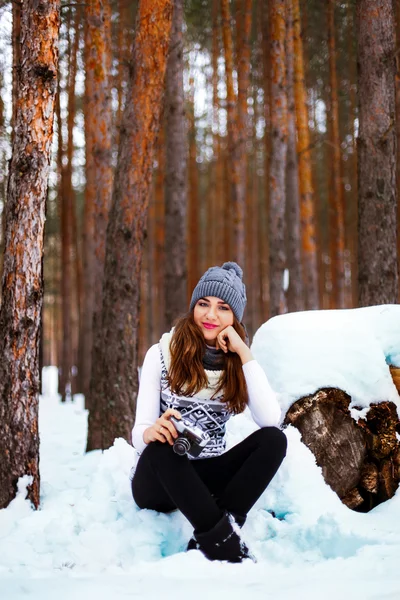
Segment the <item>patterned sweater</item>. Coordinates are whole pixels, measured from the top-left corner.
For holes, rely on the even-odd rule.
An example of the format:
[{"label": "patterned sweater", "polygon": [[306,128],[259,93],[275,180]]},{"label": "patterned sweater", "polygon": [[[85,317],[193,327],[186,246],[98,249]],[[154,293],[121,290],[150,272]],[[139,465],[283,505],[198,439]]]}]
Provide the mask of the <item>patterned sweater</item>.
[{"label": "patterned sweater", "polygon": [[[173,393],[168,386],[167,377],[170,362],[169,343],[171,335],[167,333],[162,336],[160,343],[152,346],[146,354],[141,373],[137,405],[136,421],[132,433],[133,446],[140,452],[146,447],[143,437],[144,430],[153,425],[159,416],[168,408],[175,408],[183,415],[191,415],[201,428],[208,432],[211,439],[198,458],[207,458],[219,455],[224,452],[226,444],[225,438],[226,424],[231,415],[228,411],[222,395],[211,398],[217,388],[221,371],[205,371],[210,384],[192,397],[182,396]],[[248,406],[255,422],[261,427],[278,425],[281,414],[280,408],[275,395],[262,368],[256,361],[252,360],[242,366],[248,390],[249,401]]]}]

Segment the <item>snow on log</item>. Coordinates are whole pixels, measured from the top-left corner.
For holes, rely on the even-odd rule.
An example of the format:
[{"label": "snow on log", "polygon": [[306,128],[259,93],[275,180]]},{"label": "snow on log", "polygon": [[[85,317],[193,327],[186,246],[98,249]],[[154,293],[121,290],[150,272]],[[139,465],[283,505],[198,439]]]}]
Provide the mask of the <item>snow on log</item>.
[{"label": "snow on log", "polygon": [[301,433],[303,442],[311,449],[326,481],[348,507],[360,511],[368,511],[378,504],[392,497],[399,485],[400,477],[399,409],[400,405],[400,305],[387,305],[352,310],[312,311],[282,315],[269,320],[255,334],[252,351],[265,370],[272,386],[277,393],[283,412],[283,425],[294,425]]}]

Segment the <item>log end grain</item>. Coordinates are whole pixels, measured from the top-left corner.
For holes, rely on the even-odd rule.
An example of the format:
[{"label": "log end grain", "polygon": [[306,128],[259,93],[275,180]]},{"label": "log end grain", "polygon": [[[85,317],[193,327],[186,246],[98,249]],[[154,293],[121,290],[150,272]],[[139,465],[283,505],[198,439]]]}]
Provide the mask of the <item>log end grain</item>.
[{"label": "log end grain", "polygon": [[291,424],[299,430],[303,441],[315,455],[316,461],[321,468],[325,480],[338,495],[346,506],[354,510],[365,512],[394,495],[400,480],[400,445],[396,435],[399,425],[396,407],[392,402],[383,402],[371,405],[365,420],[361,419],[357,422],[351,417],[349,409],[351,397],[342,390],[334,388],[319,389],[315,394],[300,399],[291,406],[286,415],[284,424]]}]

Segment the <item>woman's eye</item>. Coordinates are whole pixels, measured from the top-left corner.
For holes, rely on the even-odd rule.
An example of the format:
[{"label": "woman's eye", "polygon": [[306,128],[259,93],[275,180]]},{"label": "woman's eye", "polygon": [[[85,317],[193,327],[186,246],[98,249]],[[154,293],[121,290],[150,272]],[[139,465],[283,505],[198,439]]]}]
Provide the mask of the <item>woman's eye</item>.
[{"label": "woman's eye", "polygon": [[208,306],[207,303],[203,302],[199,302],[199,306],[203,307],[207,307]]},{"label": "woman's eye", "polygon": [[224,306],[220,306],[221,309],[225,311],[228,311],[229,309],[229,308]]}]

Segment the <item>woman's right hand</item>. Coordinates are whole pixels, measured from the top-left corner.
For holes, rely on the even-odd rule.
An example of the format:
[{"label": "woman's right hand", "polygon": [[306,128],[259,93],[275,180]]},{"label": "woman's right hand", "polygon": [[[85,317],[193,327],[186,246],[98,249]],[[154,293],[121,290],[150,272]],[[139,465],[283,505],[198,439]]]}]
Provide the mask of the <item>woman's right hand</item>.
[{"label": "woman's right hand", "polygon": [[174,425],[170,422],[170,417],[173,416],[179,420],[181,419],[181,414],[176,409],[167,409],[157,420],[154,425],[146,429],[143,434],[143,439],[146,444],[156,441],[159,441],[165,443],[167,440],[170,445],[174,445],[174,440],[179,436]]}]

